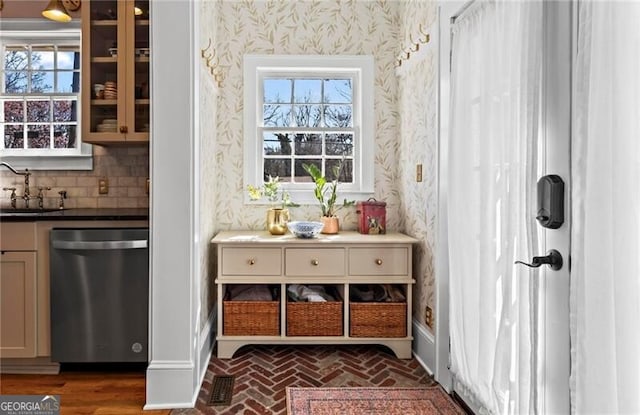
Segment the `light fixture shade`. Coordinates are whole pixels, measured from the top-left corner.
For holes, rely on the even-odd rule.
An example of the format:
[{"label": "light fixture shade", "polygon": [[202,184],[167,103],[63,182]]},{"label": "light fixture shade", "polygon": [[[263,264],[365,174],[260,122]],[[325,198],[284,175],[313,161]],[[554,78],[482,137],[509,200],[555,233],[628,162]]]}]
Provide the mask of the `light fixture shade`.
[{"label": "light fixture shade", "polygon": [[143,14],[143,10],[140,7],[136,6],[134,8],[134,15],[138,16]]},{"label": "light fixture shade", "polygon": [[46,8],[43,10],[42,15],[47,18],[54,21],[61,22],[67,22],[71,21],[71,17],[67,11],[61,0],[51,0]]}]

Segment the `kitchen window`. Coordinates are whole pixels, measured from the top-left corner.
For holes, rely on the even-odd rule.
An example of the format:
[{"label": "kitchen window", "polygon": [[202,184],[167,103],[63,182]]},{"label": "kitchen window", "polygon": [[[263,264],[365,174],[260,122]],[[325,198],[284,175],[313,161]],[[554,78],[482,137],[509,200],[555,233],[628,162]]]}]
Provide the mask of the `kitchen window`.
[{"label": "kitchen window", "polygon": [[290,192],[293,200],[299,203],[313,202],[313,193],[309,191],[313,186],[311,179],[303,168],[303,164],[315,164],[329,180],[339,179],[341,195],[351,199],[367,197],[373,193],[373,59],[369,56],[271,56],[247,55],[244,60],[245,90],[245,184],[258,184],[268,180],[269,176],[278,176],[284,188]]},{"label": "kitchen window", "polygon": [[43,169],[80,169],[91,168],[91,147],[82,143],[80,133],[80,88],[81,82],[80,53],[80,31],[68,29],[62,32],[41,30],[25,31],[3,31],[1,44],[2,60],[0,94],[0,131],[2,135],[0,150],[2,158],[18,168]]}]

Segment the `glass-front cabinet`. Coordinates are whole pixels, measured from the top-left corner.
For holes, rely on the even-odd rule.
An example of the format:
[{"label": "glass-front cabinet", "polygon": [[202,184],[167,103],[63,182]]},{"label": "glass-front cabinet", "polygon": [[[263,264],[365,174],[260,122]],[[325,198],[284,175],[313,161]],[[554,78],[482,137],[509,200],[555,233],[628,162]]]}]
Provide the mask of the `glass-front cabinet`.
[{"label": "glass-front cabinet", "polygon": [[150,80],[149,1],[129,0],[84,0],[82,6],[82,40],[83,62],[82,68],[83,86],[82,125],[84,142],[99,144],[145,143],[149,141],[150,103]]}]

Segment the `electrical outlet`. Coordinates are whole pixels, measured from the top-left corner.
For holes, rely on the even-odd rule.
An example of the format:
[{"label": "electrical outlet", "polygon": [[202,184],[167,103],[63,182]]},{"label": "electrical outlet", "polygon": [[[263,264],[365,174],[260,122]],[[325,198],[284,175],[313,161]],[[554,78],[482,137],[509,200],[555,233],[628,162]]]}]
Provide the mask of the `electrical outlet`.
[{"label": "electrical outlet", "polygon": [[422,182],[423,178],[422,169],[422,164],[417,164],[416,167],[416,182]]},{"label": "electrical outlet", "polygon": [[108,194],[109,190],[109,186],[108,179],[106,178],[100,178],[99,181],[98,185],[99,189],[98,190],[99,194]]},{"label": "electrical outlet", "polygon": [[425,322],[429,328],[433,329],[433,315],[432,308],[428,306],[426,306],[425,315]]}]

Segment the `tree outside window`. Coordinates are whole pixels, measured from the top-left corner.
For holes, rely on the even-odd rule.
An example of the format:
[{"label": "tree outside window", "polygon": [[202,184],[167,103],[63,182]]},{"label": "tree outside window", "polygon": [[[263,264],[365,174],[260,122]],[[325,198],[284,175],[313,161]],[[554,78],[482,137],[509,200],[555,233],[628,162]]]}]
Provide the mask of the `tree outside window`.
[{"label": "tree outside window", "polygon": [[74,149],[78,147],[78,134],[79,130],[78,111],[80,87],[80,51],[78,45],[55,45],[18,44],[4,46],[3,52],[2,83],[0,124],[3,134],[2,146],[6,150],[53,149]]},{"label": "tree outside window", "polygon": [[[282,181],[296,183],[311,182],[310,178],[303,168],[303,164],[315,164],[330,180],[337,179],[342,182],[351,183],[353,179],[353,151],[355,131],[352,118],[353,110],[353,90],[351,78],[294,78],[268,77],[263,80],[263,100],[262,131],[264,156],[263,173],[264,177],[279,177]],[[333,169],[336,165],[340,166],[339,177],[333,177]]]}]

